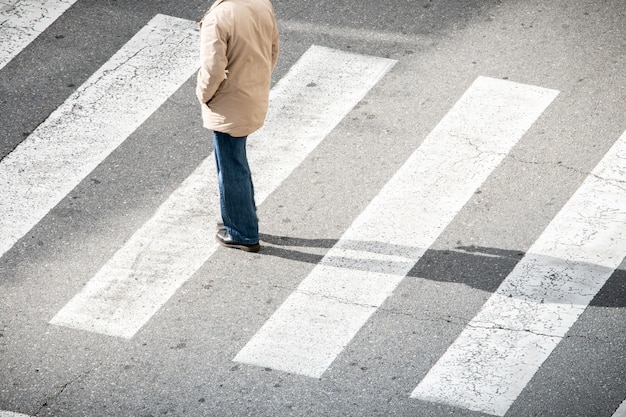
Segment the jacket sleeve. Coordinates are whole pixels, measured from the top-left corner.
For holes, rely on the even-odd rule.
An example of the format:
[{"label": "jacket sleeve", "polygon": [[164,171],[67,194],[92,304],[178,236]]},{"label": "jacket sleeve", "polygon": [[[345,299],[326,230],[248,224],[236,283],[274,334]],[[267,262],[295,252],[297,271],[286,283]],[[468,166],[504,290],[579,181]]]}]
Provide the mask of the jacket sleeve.
[{"label": "jacket sleeve", "polygon": [[228,36],[225,30],[219,26],[214,13],[208,13],[201,22],[200,27],[200,67],[197,78],[196,93],[199,101],[204,104],[211,100],[222,82],[227,76],[227,72],[226,68],[228,63],[226,53],[227,48]]}]

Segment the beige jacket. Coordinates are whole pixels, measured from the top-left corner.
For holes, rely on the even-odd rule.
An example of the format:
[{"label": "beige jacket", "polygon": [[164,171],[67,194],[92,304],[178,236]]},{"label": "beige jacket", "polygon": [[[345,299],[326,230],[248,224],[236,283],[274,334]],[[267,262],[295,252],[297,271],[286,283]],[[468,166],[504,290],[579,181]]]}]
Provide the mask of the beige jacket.
[{"label": "beige jacket", "polygon": [[273,8],[269,0],[216,0],[200,23],[200,51],[201,65],[197,78],[196,94],[202,105],[203,124],[205,128],[239,137],[251,134],[262,126],[267,112],[271,79],[271,74],[278,59],[279,47],[278,31]]}]

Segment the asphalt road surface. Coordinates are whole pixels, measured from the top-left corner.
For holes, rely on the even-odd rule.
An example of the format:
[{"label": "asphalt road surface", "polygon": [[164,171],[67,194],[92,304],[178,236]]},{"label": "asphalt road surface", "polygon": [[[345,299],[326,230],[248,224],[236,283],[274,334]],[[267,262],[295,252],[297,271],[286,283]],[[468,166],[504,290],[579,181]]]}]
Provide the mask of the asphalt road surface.
[{"label": "asphalt road surface", "polygon": [[266,125],[249,139],[263,250],[256,255],[222,248],[213,240],[218,211],[211,133],[202,128],[195,93],[199,20],[210,3],[197,1],[66,0],[0,0],[0,416],[552,416],[622,417],[626,416],[626,5],[623,0],[581,1],[490,1],[394,0],[382,2],[274,0],[282,41]]}]

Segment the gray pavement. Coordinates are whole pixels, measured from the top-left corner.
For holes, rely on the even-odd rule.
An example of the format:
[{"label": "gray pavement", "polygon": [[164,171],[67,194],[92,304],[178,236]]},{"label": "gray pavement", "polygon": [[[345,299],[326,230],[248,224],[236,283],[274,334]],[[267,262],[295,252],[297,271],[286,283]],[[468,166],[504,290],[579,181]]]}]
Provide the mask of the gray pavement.
[{"label": "gray pavement", "polygon": [[[208,133],[201,126],[192,77],[0,259],[0,410],[39,416],[479,416],[485,413],[409,397],[414,389],[472,319],[626,129],[626,3],[622,0],[590,1],[479,1],[395,0],[379,3],[337,1],[275,0],[283,51],[273,79],[277,82],[312,44],[399,61],[259,207],[264,250],[256,256],[219,248],[132,339],[125,339],[48,324],[51,319],[96,273],[212,151]],[[235,356],[314,268],[479,75],[558,90],[559,95],[499,165],[389,297],[319,379],[233,362]],[[157,13],[198,21],[208,3],[197,1],[78,1],[0,71],[0,162]],[[622,262],[509,408],[506,416],[580,416],[611,417],[626,397],[626,262]]]}]

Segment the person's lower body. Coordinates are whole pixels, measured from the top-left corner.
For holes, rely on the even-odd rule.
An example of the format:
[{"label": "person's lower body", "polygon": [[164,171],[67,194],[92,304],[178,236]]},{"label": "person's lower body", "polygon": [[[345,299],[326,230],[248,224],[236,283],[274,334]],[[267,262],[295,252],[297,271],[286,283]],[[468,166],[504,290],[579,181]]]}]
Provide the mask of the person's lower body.
[{"label": "person's lower body", "polygon": [[246,148],[247,137],[234,137],[226,133],[214,132],[214,151],[216,163],[220,196],[220,207],[223,225],[223,229],[218,230],[217,239],[222,245],[249,251],[258,251],[259,245],[258,219],[256,213],[256,206],[254,198],[254,189],[250,170],[247,159]]}]

